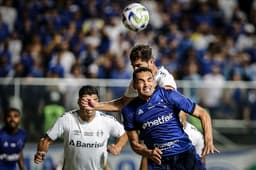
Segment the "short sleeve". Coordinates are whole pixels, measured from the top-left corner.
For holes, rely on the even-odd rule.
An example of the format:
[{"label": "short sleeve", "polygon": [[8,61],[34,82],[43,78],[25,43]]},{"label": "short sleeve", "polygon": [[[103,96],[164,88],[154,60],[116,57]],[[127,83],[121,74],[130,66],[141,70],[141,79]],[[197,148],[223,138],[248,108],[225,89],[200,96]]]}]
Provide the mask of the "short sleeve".
[{"label": "short sleeve", "polygon": [[53,140],[55,140],[59,137],[63,135],[64,131],[64,125],[65,123],[64,118],[65,120],[64,116],[60,116],[62,117],[59,117],[53,126],[47,131],[47,135]]},{"label": "short sleeve", "polygon": [[134,121],[134,115],[133,111],[129,108],[129,103],[127,106],[123,108],[122,113],[124,120],[124,126],[125,130],[130,131],[136,129],[135,126],[133,119]]},{"label": "short sleeve", "polygon": [[167,99],[169,104],[173,105],[180,110],[182,110],[187,113],[189,114],[193,114],[196,104],[191,100],[180,93],[178,91],[174,90],[165,90],[165,93],[167,95],[163,98]]},{"label": "short sleeve", "polygon": [[156,75],[155,79],[157,83],[160,87],[168,86],[172,86],[175,89],[177,89],[177,86],[173,76],[171,76],[173,75],[169,73],[168,70],[167,70],[163,67],[161,67],[158,71]]},{"label": "short sleeve", "polygon": [[112,129],[111,127],[110,135],[114,137],[119,137],[125,133],[124,126],[120,123],[114,118],[112,120],[111,118],[111,123]]}]

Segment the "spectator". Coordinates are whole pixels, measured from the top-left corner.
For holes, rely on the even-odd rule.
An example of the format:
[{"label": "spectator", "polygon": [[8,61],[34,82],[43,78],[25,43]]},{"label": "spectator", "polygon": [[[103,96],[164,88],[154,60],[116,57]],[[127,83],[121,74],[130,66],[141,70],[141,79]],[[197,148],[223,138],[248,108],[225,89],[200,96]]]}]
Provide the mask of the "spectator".
[{"label": "spectator", "polygon": [[202,81],[203,87],[201,91],[200,97],[200,101],[201,101],[203,106],[207,109],[208,109],[213,118],[216,118],[219,113],[220,105],[221,97],[222,99],[223,86],[225,82],[225,78],[224,77],[221,73],[220,71],[220,67],[218,65],[214,65],[213,64],[211,73],[207,74],[206,75],[202,77]]}]

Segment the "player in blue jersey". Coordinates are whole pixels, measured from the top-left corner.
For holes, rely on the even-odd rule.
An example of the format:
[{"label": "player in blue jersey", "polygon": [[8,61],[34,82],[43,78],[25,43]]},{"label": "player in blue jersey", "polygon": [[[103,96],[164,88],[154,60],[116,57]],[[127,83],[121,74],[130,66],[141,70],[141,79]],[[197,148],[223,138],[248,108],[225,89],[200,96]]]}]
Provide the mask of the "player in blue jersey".
[{"label": "player in blue jersey", "polygon": [[0,169],[3,170],[16,170],[17,164],[18,162],[18,166],[20,170],[25,170],[23,158],[23,152],[22,152],[26,142],[27,138],[27,134],[24,130],[19,128],[19,125],[21,121],[21,114],[19,110],[15,108],[9,108],[4,114],[4,125],[0,131]]},{"label": "player in blue jersey", "polygon": [[[181,123],[179,119],[179,114],[181,110],[192,115],[197,117],[201,120],[204,131],[205,145],[202,154],[203,156],[210,153],[219,152],[214,146],[213,141],[211,119],[208,113],[201,107],[175,90],[167,90],[156,85],[152,71],[148,68],[142,67],[135,70],[133,76],[133,86],[138,92],[138,96],[125,106],[122,111],[124,119],[124,124],[133,150],[140,155],[148,157],[148,169],[151,170],[159,169],[168,170],[180,169],[189,170],[198,170],[205,169],[204,165],[201,161],[199,156],[197,155],[194,147],[189,139],[188,135],[184,131]],[[144,144],[140,144],[140,140],[144,140]]]},{"label": "player in blue jersey", "polygon": [[[172,75],[163,67],[159,67],[159,68],[155,65],[154,58],[152,55],[152,48],[148,45],[139,44],[135,46],[131,50],[130,54],[130,58],[131,64],[134,70],[141,67],[147,67],[151,69],[153,73],[155,81],[156,81],[158,85],[167,89],[176,89],[177,87],[174,79]],[[122,97],[109,101],[103,102],[99,102],[99,103],[92,101],[88,102],[86,101],[82,101],[85,106],[86,106],[88,110],[92,109],[97,110],[109,111],[116,112],[114,111],[120,112],[123,107],[124,106],[130,101],[136,97],[138,96],[137,90],[133,88],[133,82],[131,81],[125,93]],[[147,165],[147,159],[143,158],[142,159],[140,167],[140,170],[145,170],[148,168],[144,165]],[[204,143],[203,139],[201,142]]]}]

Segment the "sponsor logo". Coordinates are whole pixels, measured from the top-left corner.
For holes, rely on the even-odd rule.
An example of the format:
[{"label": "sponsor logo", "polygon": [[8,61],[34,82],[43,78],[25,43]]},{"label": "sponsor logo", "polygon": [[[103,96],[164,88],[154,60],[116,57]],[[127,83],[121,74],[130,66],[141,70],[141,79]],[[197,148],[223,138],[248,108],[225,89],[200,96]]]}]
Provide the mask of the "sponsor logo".
[{"label": "sponsor logo", "polygon": [[73,134],[76,135],[80,135],[81,134],[80,130],[73,130]]},{"label": "sponsor logo", "polygon": [[97,142],[93,143],[87,143],[77,140],[79,141],[70,140],[69,143],[70,146],[80,147],[85,148],[99,148],[104,146],[104,142],[100,143]]},{"label": "sponsor logo", "polygon": [[141,109],[139,109],[138,114],[139,115],[143,114],[145,112]]},{"label": "sponsor logo", "polygon": [[101,137],[102,137],[104,133],[103,130],[99,130],[96,132],[96,136]]},{"label": "sponsor logo", "polygon": [[163,115],[159,117],[157,117],[157,119],[150,121],[148,121],[144,123],[143,122],[142,129],[144,129],[160,125],[165,123],[166,122],[167,122],[172,119],[173,115],[173,113],[169,113],[168,115]]},{"label": "sponsor logo", "polygon": [[93,132],[84,132],[84,136],[93,136]]},{"label": "sponsor logo", "polygon": [[166,74],[164,72],[160,72],[160,74],[162,77],[166,77]]},{"label": "sponsor logo", "polygon": [[[83,136],[92,136],[96,135],[98,137],[102,137],[104,134],[103,130],[99,130],[96,132],[90,132],[92,131],[83,132]],[[81,135],[81,131],[79,130],[73,130],[73,134],[76,135],[74,136]]]},{"label": "sponsor logo", "polygon": [[169,149],[174,147],[174,144],[179,142],[179,140],[173,140],[175,141],[170,141],[166,143],[162,144],[154,144],[154,146],[162,150],[162,151],[165,150]]}]

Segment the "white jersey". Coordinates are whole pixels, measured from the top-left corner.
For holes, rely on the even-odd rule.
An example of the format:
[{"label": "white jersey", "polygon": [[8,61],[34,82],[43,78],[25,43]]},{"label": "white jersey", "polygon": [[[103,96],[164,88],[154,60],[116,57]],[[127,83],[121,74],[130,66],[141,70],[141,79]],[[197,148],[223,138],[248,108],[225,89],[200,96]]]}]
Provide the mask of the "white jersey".
[{"label": "white jersey", "polygon": [[64,139],[64,159],[63,170],[102,170],[107,160],[107,143],[110,136],[119,137],[125,133],[123,125],[118,122],[113,116],[110,116],[96,110],[95,118],[90,122],[86,122],[81,119],[78,114],[78,110],[73,110],[65,113],[60,117],[58,119],[52,128],[47,131],[47,135],[53,140],[55,140],[62,135]]},{"label": "white jersey", "polygon": [[[175,82],[173,77],[172,74],[169,73],[168,70],[166,70],[163,66],[159,68],[154,78],[157,83],[160,87],[168,86],[168,85],[173,87],[173,88],[177,89],[177,87],[176,82]],[[138,96],[137,90],[133,88],[133,84],[132,81],[131,81],[128,88],[126,90],[124,96],[128,97],[133,98]]]},{"label": "white jersey", "polygon": [[195,147],[197,154],[201,156],[202,152],[203,147],[204,149],[204,139],[202,133],[193,125],[188,122],[186,122],[186,127],[184,127],[184,130],[187,135],[188,133],[189,139],[190,139],[192,143]]}]

